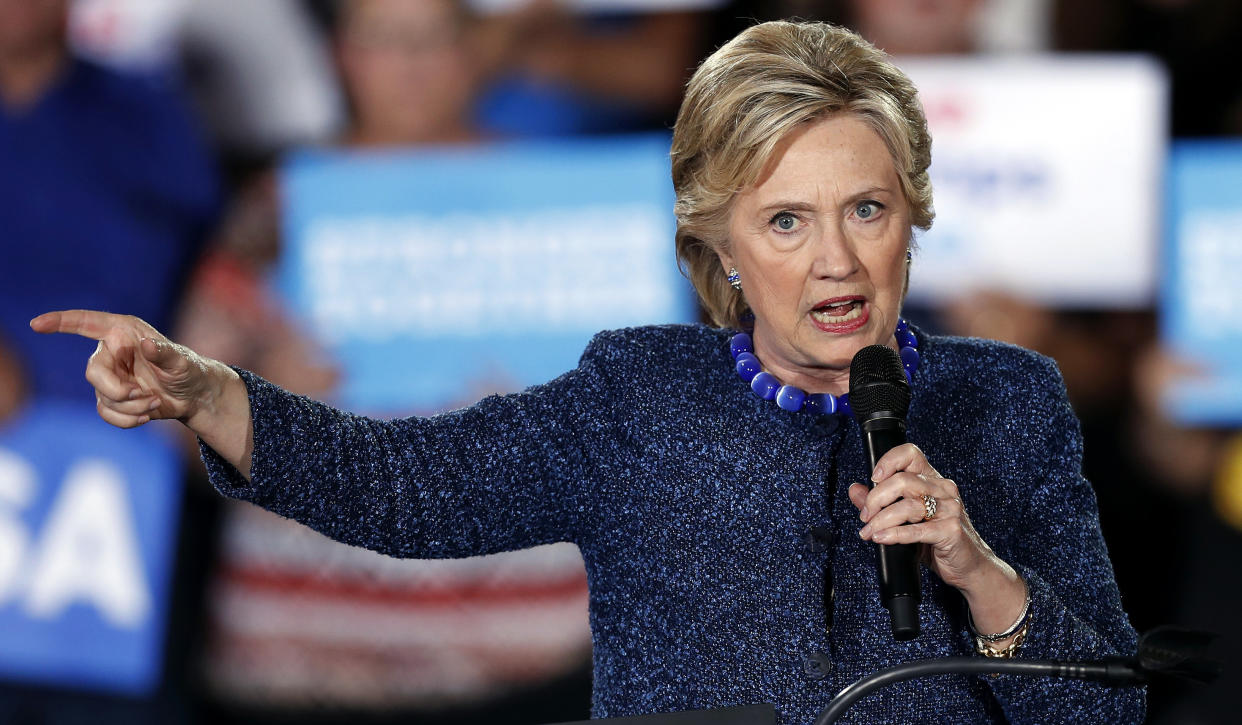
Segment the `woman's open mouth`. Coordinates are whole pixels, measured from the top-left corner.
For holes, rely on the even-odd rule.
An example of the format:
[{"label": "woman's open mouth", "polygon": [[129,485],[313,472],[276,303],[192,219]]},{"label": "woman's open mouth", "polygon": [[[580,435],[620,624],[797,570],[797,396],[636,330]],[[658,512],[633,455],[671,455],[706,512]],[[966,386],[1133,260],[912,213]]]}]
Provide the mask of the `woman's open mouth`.
[{"label": "woman's open mouth", "polygon": [[822,302],[811,310],[810,316],[815,325],[826,332],[843,333],[855,330],[863,326],[866,322],[869,316],[867,304],[863,296],[854,297],[836,298]]}]

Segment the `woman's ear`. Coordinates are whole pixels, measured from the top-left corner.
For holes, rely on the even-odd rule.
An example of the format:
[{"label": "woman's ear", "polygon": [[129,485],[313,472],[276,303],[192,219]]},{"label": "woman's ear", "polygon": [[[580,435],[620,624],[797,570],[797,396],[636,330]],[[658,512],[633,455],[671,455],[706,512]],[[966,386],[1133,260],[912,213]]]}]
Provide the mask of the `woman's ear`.
[{"label": "woman's ear", "polygon": [[742,288],[741,277],[734,264],[732,259],[729,255],[722,253],[718,253],[718,257],[721,263],[722,272],[729,285],[736,291],[741,292]]}]

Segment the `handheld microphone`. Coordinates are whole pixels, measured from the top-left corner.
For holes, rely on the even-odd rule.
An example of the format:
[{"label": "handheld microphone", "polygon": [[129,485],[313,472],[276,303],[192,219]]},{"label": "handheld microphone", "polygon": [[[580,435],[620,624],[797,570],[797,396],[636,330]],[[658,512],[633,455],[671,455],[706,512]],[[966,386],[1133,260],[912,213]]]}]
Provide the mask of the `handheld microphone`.
[{"label": "handheld microphone", "polygon": [[[906,442],[906,419],[912,395],[898,354],[884,345],[873,345],[861,349],[852,359],[850,373],[850,405],[861,428],[863,443],[869,462],[869,471],[873,471],[877,462],[886,452]],[[882,604],[889,610],[894,639],[905,642],[920,635],[918,608],[921,598],[916,544],[883,545],[879,544],[877,566]],[[875,486],[868,475],[868,486]]]}]

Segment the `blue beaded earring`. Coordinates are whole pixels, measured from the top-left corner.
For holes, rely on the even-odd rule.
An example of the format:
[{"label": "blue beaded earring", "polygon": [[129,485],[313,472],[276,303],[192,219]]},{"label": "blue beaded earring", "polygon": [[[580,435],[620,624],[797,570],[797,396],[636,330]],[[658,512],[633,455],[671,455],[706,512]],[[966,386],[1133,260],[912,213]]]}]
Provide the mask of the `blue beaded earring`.
[{"label": "blue beaded earring", "polygon": [[731,267],[728,272],[727,279],[731,286],[736,290],[741,291],[742,288],[740,280],[740,275],[734,267]]}]

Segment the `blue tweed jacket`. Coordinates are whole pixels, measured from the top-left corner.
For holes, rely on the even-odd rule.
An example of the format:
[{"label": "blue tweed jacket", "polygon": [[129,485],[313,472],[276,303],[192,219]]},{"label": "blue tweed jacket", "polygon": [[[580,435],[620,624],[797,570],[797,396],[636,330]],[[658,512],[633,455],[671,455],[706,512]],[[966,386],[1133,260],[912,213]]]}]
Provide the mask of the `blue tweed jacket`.
[{"label": "blue tweed jacket", "polygon": [[[771,702],[783,723],[809,723],[838,691],[861,676],[910,659],[972,654],[961,595],[924,569],[921,638],[895,643],[877,593],[873,546],[856,536],[861,523],[845,492],[850,483],[868,479],[858,427],[854,420],[787,412],[756,397],[733,371],[728,331],[699,326],[660,326],[601,333],[591,342],[576,369],[547,384],[439,416],[383,422],[351,415],[288,393],[244,371],[255,428],[251,483],[209,449],[203,451],[213,483],[222,492],[296,519],[336,539],[399,557],[465,557],[565,540],[580,546],[588,573],[594,650],[594,716],[605,717]],[[908,434],[942,474],[956,481],[978,533],[1030,583],[1033,618],[1020,657],[1089,658],[1133,652],[1137,640],[1122,607],[1099,527],[1093,491],[1080,474],[1081,436],[1054,362],[1020,348],[976,340],[920,336],[921,366],[915,376]],[[1065,681],[945,676],[899,683],[859,702],[844,721],[856,723],[1138,723],[1144,712],[1144,691]],[[831,567],[835,602],[831,629],[824,612],[824,567]],[[827,529],[833,536],[811,537],[812,528]]]}]

